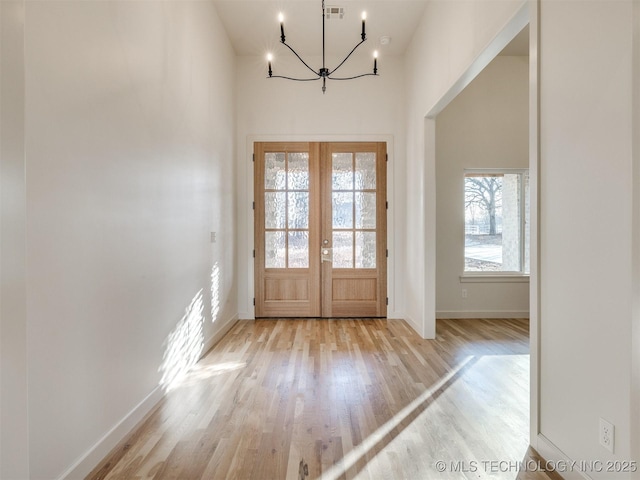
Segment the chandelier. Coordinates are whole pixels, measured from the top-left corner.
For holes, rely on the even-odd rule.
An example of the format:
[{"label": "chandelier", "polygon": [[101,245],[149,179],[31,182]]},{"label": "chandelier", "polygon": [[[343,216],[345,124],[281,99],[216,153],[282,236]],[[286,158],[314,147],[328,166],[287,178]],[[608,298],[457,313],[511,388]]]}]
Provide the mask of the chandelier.
[{"label": "chandelier", "polygon": [[301,78],[279,75],[273,75],[272,64],[273,57],[271,53],[267,54],[268,66],[268,78],[281,78],[296,81],[313,81],[322,79],[322,89],[323,95],[326,91],[326,80],[350,80],[368,76],[378,76],[377,71],[377,50],[374,54],[373,72],[347,77],[338,77],[334,76],[335,72],[343,65],[361,44],[365,42],[366,38],[365,26],[366,14],[364,11],[362,17],[361,41],[355,45],[349,53],[336,67],[331,70],[326,67],[325,56],[325,21],[328,14],[325,8],[325,2],[322,0],[322,67],[317,71],[312,68],[301,57],[286,41],[284,30],[284,17],[281,12],[279,16],[280,26],[280,34],[281,43],[287,47],[314,76],[310,78]]}]

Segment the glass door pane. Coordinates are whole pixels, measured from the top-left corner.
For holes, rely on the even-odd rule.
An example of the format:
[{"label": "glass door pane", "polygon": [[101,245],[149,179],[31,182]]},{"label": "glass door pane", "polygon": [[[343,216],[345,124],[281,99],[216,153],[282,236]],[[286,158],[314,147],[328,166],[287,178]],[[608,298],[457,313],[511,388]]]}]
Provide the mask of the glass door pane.
[{"label": "glass door pane", "polygon": [[377,213],[376,204],[376,152],[333,152],[332,157],[332,188],[333,268],[340,268],[371,269],[376,268],[376,217]]},{"label": "glass door pane", "polygon": [[265,253],[265,268],[309,268],[309,214],[309,154],[305,152],[267,152],[265,156],[264,197]]}]

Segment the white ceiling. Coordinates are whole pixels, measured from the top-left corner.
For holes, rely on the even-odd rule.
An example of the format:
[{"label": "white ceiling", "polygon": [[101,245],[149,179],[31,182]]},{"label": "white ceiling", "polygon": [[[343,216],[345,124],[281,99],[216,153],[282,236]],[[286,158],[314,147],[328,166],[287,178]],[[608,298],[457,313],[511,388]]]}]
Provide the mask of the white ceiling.
[{"label": "white ceiling", "polygon": [[[278,13],[282,12],[285,16],[284,26],[287,43],[293,47],[299,54],[309,56],[320,55],[322,51],[322,0],[214,0],[215,5],[237,55],[264,55],[269,51],[276,50],[280,40]],[[362,11],[366,11],[367,15],[366,27],[367,41],[359,48],[368,51],[379,50],[381,56],[403,54],[409,43],[427,4],[428,0],[326,0],[325,5],[343,7],[345,11],[344,19],[331,19],[326,21],[326,39],[327,55],[344,56],[360,40]],[[391,43],[387,45],[380,45],[380,36],[391,36]]]},{"label": "white ceiling", "polygon": [[[285,48],[280,44],[279,11],[285,15],[284,25],[287,43],[303,56],[319,56],[322,51],[322,0],[213,0],[236,54],[244,56],[263,56],[268,52],[283,53]],[[367,41],[360,48],[359,53],[379,50],[380,56],[402,55],[409,44],[429,0],[325,0],[325,6],[337,6],[345,8],[344,19],[330,19],[326,21],[326,40],[327,56],[344,57],[360,40],[362,11],[367,11],[366,27]],[[503,50],[500,55],[528,55],[528,26]],[[381,36],[391,37],[389,45],[380,45]]]}]

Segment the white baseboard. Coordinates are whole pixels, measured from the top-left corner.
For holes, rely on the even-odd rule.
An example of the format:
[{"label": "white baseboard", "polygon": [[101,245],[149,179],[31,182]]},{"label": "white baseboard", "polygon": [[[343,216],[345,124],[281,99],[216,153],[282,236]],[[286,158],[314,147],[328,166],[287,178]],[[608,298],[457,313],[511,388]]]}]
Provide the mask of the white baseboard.
[{"label": "white baseboard", "polygon": [[58,478],[61,480],[76,480],[83,479],[111,452],[133,429],[158,403],[164,397],[164,392],[162,388],[158,386],[109,431],[74,464]]},{"label": "white baseboard", "polygon": [[423,337],[422,330],[421,326],[413,319],[410,316],[406,315],[402,317],[405,322],[421,337]]},{"label": "white baseboard", "polygon": [[530,314],[529,311],[436,311],[436,319],[468,319],[479,318],[483,319],[494,318],[529,318]]},{"label": "white baseboard", "polygon": [[[558,469],[560,470],[560,466],[568,465],[572,465],[572,460],[567,456],[548,439],[543,434],[538,434],[536,449],[540,456],[551,465],[558,465]],[[558,471],[557,473],[565,480],[593,480],[587,474],[578,470],[566,469],[566,471]]]},{"label": "white baseboard", "polygon": [[239,320],[239,315],[237,314],[228,319],[209,339],[204,342],[203,349],[203,356],[205,356],[213,346],[219,342],[226,334]]},{"label": "white baseboard", "polygon": [[[105,459],[113,450],[144,418],[160,401],[164,396],[164,391],[159,385],[108,432],[75,463],[60,476],[58,480],[78,480],[83,479]],[[225,322],[210,339],[204,342],[203,351],[203,356],[238,322],[238,315],[234,315]]]}]

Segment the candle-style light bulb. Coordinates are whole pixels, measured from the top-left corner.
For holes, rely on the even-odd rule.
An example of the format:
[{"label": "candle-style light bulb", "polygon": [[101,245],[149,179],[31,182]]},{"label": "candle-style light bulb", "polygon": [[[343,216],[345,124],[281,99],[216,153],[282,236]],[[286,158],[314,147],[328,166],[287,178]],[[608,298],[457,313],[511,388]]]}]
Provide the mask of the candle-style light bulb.
[{"label": "candle-style light bulb", "polygon": [[267,54],[268,66],[268,73],[269,77],[272,77],[272,66],[271,62],[273,59],[273,55],[270,53]]},{"label": "candle-style light bulb", "polygon": [[363,11],[362,14],[362,29],[361,36],[363,42],[366,38],[365,27],[366,14],[366,11]]},{"label": "candle-style light bulb", "polygon": [[377,50],[373,52],[374,60],[374,64],[373,71],[374,75],[377,75],[377,64],[378,52]]},{"label": "candle-style light bulb", "polygon": [[280,12],[278,16],[279,22],[280,22],[281,38],[281,42],[284,43],[285,43],[285,37],[283,24],[284,20],[284,16],[282,12]]}]

